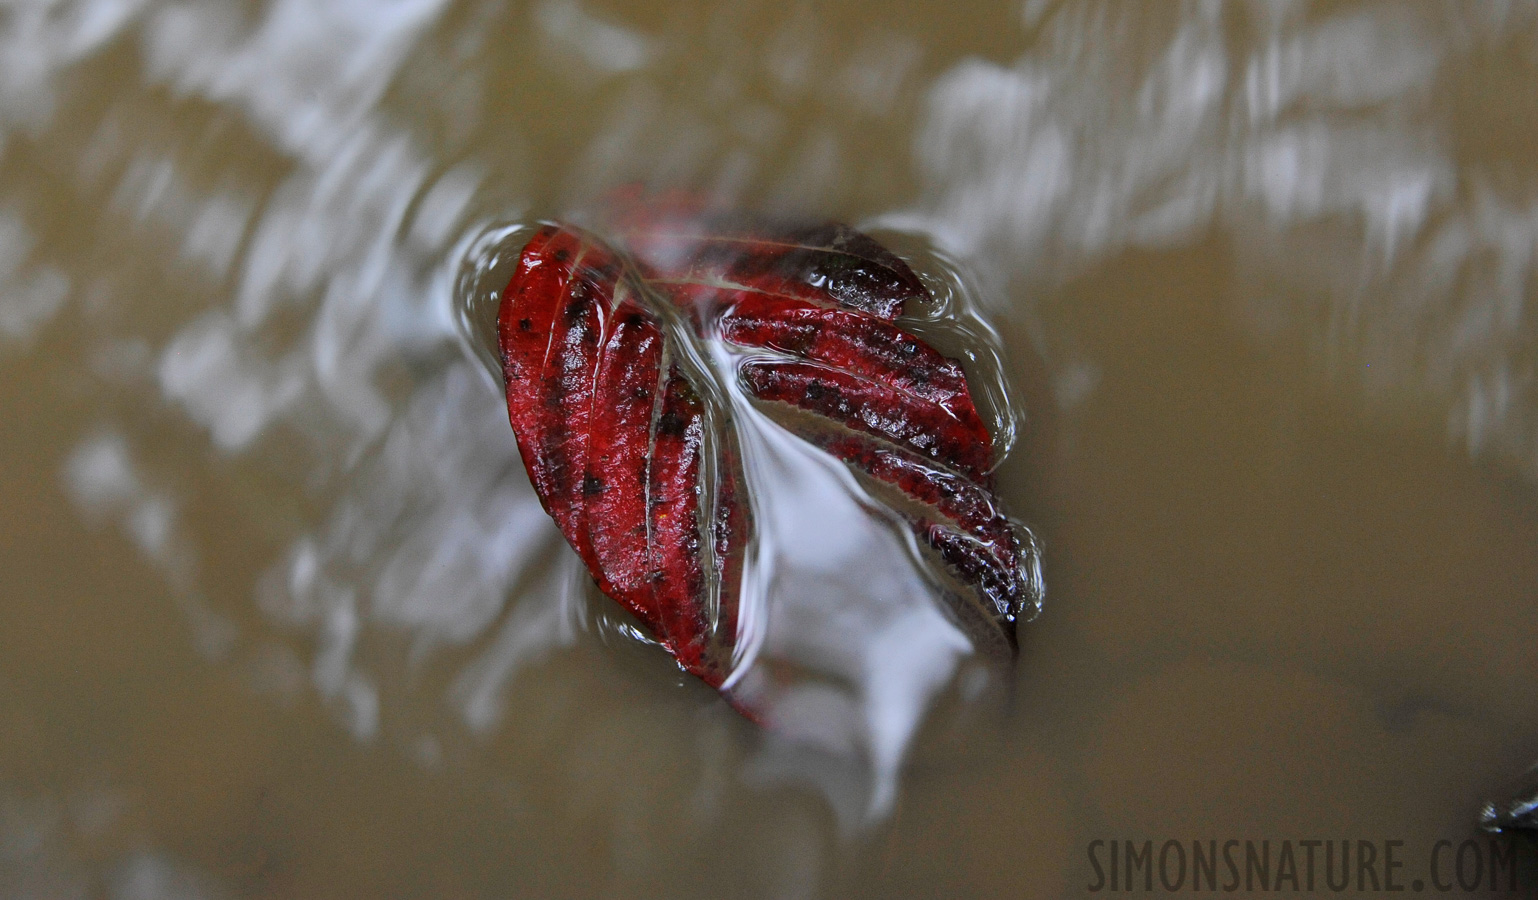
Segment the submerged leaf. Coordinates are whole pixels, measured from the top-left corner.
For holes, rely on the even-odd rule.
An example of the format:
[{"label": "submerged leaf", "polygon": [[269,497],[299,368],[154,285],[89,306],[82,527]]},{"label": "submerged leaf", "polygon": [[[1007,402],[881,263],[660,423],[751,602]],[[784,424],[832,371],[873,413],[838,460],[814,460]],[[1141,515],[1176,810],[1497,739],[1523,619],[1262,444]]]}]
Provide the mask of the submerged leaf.
[{"label": "submerged leaf", "polygon": [[702,360],[701,345],[715,340],[732,349],[734,386],[781,427],[848,464],[912,531],[954,581],[953,599],[968,631],[983,644],[1012,653],[1015,620],[1039,601],[1029,550],[992,495],[993,444],[958,365],[894,323],[908,302],[927,300],[927,289],[905,263],[865,235],[844,225],[799,225],[700,215],[684,207],[636,207],[617,216],[615,247],[574,226],[546,226],[526,245],[499,312],[499,334],[510,420],[537,494],[603,590],[637,617],[684,668],[719,688],[732,676],[744,556],[753,537],[751,509],[729,410],[712,403],[711,366]]}]

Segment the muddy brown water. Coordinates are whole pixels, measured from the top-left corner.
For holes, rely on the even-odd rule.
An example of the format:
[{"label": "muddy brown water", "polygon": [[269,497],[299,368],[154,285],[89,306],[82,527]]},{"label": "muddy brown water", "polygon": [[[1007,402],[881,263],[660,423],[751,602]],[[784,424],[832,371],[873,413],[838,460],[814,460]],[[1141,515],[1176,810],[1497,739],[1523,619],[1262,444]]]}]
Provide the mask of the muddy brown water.
[{"label": "muddy brown water", "polygon": [[[1538,235],[1538,5],[1514,3],[854,4],[279,0],[268,3],[29,0],[0,14],[0,897],[1065,897],[1090,893],[1092,841],[1405,840],[1403,883],[1423,876],[1435,841],[1468,839],[1477,811],[1538,757],[1538,365],[1531,308]],[[763,750],[763,735],[659,655],[618,633],[529,491],[497,392],[459,337],[452,283],[480,228],[562,214],[633,182],[705,192],[730,205],[844,219],[925,242],[973,279],[1028,421],[1001,472],[1001,493],[1045,543],[1046,609],[1026,630],[1008,694],[968,703],[950,688],[925,701],[888,809],[853,824],[838,777]]]}]

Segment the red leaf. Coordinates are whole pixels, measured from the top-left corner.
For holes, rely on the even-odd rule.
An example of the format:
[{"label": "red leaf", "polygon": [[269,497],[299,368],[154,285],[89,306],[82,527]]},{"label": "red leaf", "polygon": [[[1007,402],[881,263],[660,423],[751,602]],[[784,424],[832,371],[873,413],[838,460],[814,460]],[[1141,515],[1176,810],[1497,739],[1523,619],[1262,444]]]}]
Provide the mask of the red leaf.
[{"label": "red leaf", "polygon": [[904,262],[861,233],[842,225],[799,226],[700,215],[686,206],[634,207],[616,216],[620,251],[576,227],[546,226],[528,243],[503,298],[498,324],[510,418],[523,458],[542,502],[604,591],[635,615],[686,669],[719,688],[731,673],[742,562],[753,528],[728,412],[712,410],[709,374],[691,350],[700,338],[722,339],[745,353],[735,373],[741,387],[779,424],[862,472],[972,597],[972,607],[996,628],[994,641],[1012,648],[1015,617],[1035,600],[1024,546],[992,495],[992,440],[974,405],[961,367],[894,323],[907,302],[927,299],[926,288]]}]

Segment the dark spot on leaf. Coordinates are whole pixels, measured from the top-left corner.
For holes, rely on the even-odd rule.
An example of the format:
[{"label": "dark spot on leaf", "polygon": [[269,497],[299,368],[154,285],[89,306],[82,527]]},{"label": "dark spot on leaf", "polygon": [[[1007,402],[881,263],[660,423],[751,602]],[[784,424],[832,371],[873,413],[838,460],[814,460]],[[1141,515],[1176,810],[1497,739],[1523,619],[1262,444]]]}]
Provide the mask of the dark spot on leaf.
[{"label": "dark spot on leaf", "polygon": [[658,420],[658,433],[675,438],[682,438],[686,433],[690,423],[689,419],[672,412],[663,414]]}]

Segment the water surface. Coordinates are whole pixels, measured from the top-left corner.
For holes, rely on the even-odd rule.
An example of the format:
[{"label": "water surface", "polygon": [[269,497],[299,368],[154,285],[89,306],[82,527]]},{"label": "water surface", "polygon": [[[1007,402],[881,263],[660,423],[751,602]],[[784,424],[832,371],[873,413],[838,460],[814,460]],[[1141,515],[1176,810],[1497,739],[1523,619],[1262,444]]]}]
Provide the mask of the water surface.
[{"label": "water surface", "polygon": [[[264,3],[30,0],[0,15],[0,572],[0,895],[24,897],[631,896],[1078,896],[1089,882],[1088,841],[1127,838],[1404,838],[1412,848],[1467,836],[1478,807],[1538,757],[1538,705],[1530,688],[1538,635],[1538,386],[1530,300],[1538,238],[1537,5],[1208,3],[843,4],[281,0]],[[461,338],[453,283],[486,225],[560,216],[630,182],[698,191],[732,206],[837,218],[879,230],[918,262],[948,260],[974,288],[1026,420],[999,477],[1004,501],[1043,538],[1049,603],[1023,636],[1010,697],[971,705],[943,692],[907,744],[888,813],[853,829],[828,781],[764,752],[763,735],[658,654],[619,633],[527,485],[496,386]]]}]

